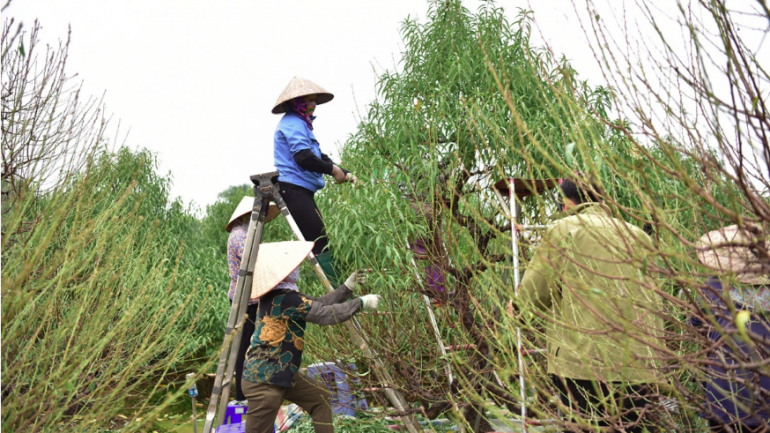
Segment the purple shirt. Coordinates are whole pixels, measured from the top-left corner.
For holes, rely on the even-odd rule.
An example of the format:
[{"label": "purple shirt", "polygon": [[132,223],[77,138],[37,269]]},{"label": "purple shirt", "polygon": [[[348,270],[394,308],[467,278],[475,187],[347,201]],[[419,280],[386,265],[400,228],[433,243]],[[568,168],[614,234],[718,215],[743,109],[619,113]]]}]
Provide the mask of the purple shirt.
[{"label": "purple shirt", "polygon": [[[748,426],[759,426],[770,421],[770,412],[766,408],[768,403],[762,404],[765,397],[741,384],[727,380],[725,368],[713,364],[710,368],[711,377],[705,385],[709,409],[724,422],[732,422],[739,421]],[[732,320],[728,319],[731,315],[727,307],[720,299],[718,293],[724,298],[729,296],[718,279],[711,277],[701,291],[704,300],[711,312],[711,316],[703,310],[704,317],[714,316],[720,328],[725,329],[734,328]],[[751,319],[747,327],[750,331],[763,337],[765,343],[758,343],[759,348],[754,348],[736,338],[736,345],[752,359],[770,351],[770,324],[763,316],[752,311]],[[757,384],[765,393],[770,392],[770,376],[759,374],[753,369],[749,371],[737,368],[733,373],[742,380]],[[729,365],[739,363],[727,344],[722,344],[708,355],[709,359],[719,361],[718,351],[722,354]],[[697,317],[692,317],[691,321],[694,326],[705,327],[711,340],[715,342],[721,338],[721,334],[712,326]],[[749,408],[755,407],[759,414],[751,417],[743,408],[735,406],[735,400]],[[734,301],[736,309],[748,309],[747,307]]]},{"label": "purple shirt", "polygon": [[[243,223],[237,223],[231,230],[228,241],[228,260],[229,272],[231,280],[230,287],[228,293],[228,297],[232,300],[234,295],[242,258],[247,236],[248,225]],[[258,299],[250,299],[249,305],[258,304]]]}]

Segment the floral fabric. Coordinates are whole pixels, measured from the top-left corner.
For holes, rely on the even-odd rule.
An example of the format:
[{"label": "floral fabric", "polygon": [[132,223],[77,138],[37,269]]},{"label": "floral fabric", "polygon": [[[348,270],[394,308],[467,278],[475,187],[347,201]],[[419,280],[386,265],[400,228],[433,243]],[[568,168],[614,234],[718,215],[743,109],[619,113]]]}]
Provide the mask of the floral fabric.
[{"label": "floral fabric", "polygon": [[300,273],[299,272],[299,267],[297,267],[282,281],[271,290],[282,289],[287,289],[295,291],[298,291],[297,282],[299,278]]},{"label": "floral fabric", "polygon": [[732,287],[729,290],[729,295],[733,302],[744,306],[754,311],[759,311],[770,312],[770,288],[752,286],[740,288]]},{"label": "floral fabric", "polygon": [[310,130],[313,130],[312,122],[317,118],[313,114],[315,107],[315,103],[308,103],[303,100],[303,98],[295,98],[287,102],[287,105],[291,111],[299,115],[305,122]]},{"label": "floral fabric", "polygon": [[264,383],[290,388],[295,374],[299,371],[304,345],[304,335],[306,324],[306,318],[314,301],[291,289],[274,289],[261,297],[255,330],[246,356],[243,379],[259,384]]},{"label": "floral fabric", "polygon": [[[228,241],[228,259],[229,273],[231,280],[228,292],[228,297],[232,300],[234,296],[237,280],[247,236],[247,224],[239,223],[234,226],[230,233]],[[258,299],[252,299],[248,302],[251,305],[258,303]]]}]

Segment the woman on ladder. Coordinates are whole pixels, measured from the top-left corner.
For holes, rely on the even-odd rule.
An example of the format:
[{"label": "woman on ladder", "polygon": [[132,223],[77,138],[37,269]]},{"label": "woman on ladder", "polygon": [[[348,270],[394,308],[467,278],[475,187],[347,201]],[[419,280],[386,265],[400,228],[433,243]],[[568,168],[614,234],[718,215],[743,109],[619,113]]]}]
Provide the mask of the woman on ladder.
[{"label": "woman on ladder", "polygon": [[333,163],[331,159],[322,152],[313,132],[314,111],[317,105],[331,101],[334,96],[319,86],[307,80],[295,77],[281,94],[275,104],[272,113],[277,114],[285,113],[279,122],[274,135],[274,164],[279,174],[280,192],[286,204],[305,240],[315,242],[313,252],[333,287],[337,287],[339,283],[338,274],[333,264],[328,244],[324,222],[314,199],[314,194],[325,186],[323,174],[332,176],[336,183],[354,182],[358,179],[346,170]]}]

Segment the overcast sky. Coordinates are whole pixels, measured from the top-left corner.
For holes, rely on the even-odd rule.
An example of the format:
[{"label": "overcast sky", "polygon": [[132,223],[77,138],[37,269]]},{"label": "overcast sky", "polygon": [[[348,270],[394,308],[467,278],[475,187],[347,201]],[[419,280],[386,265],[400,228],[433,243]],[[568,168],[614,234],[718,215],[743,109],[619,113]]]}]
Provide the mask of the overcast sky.
[{"label": "overcast sky", "polygon": [[[248,183],[248,175],[273,170],[272,138],[279,116],[269,113],[278,96],[294,75],[309,79],[335,94],[335,100],[316,109],[315,131],[323,150],[336,159],[337,149],[356,128],[358,115],[374,97],[376,74],[395,67],[401,53],[400,25],[408,15],[425,21],[428,4],[423,0],[315,1],[95,1],[71,1],[17,0],[4,12],[4,18],[13,17],[29,29],[36,18],[42,23],[41,42],[55,45],[59,39],[66,39],[68,24],[73,30],[67,70],[82,80],[86,94],[105,97],[107,113],[112,113],[112,127],[119,123],[124,132],[130,128],[126,144],[132,148],[145,147],[158,153],[162,173],[172,172],[172,195],[204,208],[215,201],[217,194],[232,185]],[[541,33],[557,55],[566,54],[580,74],[598,86],[602,79],[576,17],[571,0],[553,0],[530,3],[526,0],[498,1],[512,20],[521,8],[534,8],[536,41]],[[475,11],[482,2],[466,1],[466,7]]]}]

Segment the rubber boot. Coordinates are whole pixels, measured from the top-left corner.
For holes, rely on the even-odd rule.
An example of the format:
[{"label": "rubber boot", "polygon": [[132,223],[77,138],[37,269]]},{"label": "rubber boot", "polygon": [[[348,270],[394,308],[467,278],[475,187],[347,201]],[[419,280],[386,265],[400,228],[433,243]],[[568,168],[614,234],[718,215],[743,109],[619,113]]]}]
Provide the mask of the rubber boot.
[{"label": "rubber boot", "polygon": [[333,288],[336,289],[342,283],[340,283],[338,274],[332,260],[331,251],[328,250],[316,256],[316,260],[317,259],[327,278],[331,283]]}]

